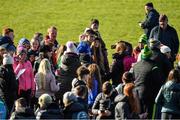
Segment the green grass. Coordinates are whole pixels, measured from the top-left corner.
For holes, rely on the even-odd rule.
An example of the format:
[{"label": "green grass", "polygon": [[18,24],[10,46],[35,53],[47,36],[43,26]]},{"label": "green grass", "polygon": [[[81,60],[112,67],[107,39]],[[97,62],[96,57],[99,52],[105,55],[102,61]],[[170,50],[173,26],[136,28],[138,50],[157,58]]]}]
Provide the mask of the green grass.
[{"label": "green grass", "polygon": [[[85,28],[89,26],[90,19],[95,18],[99,19],[100,23],[100,32],[107,46],[109,54],[109,58],[111,58],[112,50],[110,50],[110,45],[113,44],[120,39],[126,40],[136,45],[137,41],[139,37],[143,32],[138,25],[138,21],[144,20],[144,4],[149,1],[145,0],[0,0],[0,30],[5,26],[9,26],[15,30],[15,42],[17,43],[20,38],[25,37],[31,39],[35,32],[41,32],[45,35],[48,27],[52,25],[57,26],[58,30],[58,40],[60,44],[64,44],[66,41],[71,40],[78,41],[78,36],[83,32]],[[179,22],[180,18],[180,0],[152,0],[156,9],[161,13],[165,13],[169,18],[169,24],[174,26],[180,35],[180,26]]]}]

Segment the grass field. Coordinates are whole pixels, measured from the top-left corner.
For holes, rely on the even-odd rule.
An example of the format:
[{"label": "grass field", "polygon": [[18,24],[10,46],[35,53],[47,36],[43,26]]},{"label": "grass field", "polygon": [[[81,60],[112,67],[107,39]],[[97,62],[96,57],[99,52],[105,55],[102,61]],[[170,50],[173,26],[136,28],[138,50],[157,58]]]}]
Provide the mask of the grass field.
[{"label": "grass field", "polygon": [[[100,23],[100,32],[107,46],[109,54],[109,58],[111,58],[112,50],[110,50],[110,45],[121,39],[127,40],[133,43],[133,45],[136,45],[137,40],[143,32],[138,25],[138,21],[142,21],[144,18],[144,4],[149,1],[145,0],[0,0],[0,30],[5,26],[9,26],[15,30],[15,42],[17,43],[20,38],[25,37],[31,39],[35,32],[41,32],[46,35],[47,28],[52,25],[57,26],[58,30],[58,40],[60,44],[64,44],[68,40],[78,41],[78,36],[83,32],[85,28],[89,26],[90,21],[93,17],[99,19]],[[180,17],[180,0],[152,0],[156,9],[161,13],[165,13],[169,18],[169,24],[175,27],[180,36],[180,23],[179,25]]]}]

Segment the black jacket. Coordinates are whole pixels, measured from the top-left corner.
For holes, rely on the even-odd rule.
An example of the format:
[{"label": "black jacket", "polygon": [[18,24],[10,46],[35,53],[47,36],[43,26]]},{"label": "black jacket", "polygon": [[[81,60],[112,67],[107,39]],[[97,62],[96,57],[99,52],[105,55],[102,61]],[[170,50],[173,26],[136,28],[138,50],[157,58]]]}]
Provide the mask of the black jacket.
[{"label": "black jacket", "polygon": [[152,57],[151,58],[156,64],[158,67],[161,73],[162,78],[163,82],[164,84],[168,76],[170,71],[172,68],[171,62],[169,60],[163,53],[161,53],[160,49],[156,48],[151,48],[151,49],[153,53]]},{"label": "black jacket", "polygon": [[65,53],[62,57],[62,63],[60,69],[60,74],[57,79],[57,81],[61,83],[60,88],[61,88],[59,92],[56,95],[57,99],[62,98],[63,98],[64,93],[68,91],[72,91],[71,90],[72,85],[71,84],[73,79],[77,77],[76,71],[79,66],[81,65],[79,60],[79,56],[77,54],[73,53]]},{"label": "black jacket", "polygon": [[143,28],[145,33],[147,36],[148,38],[149,36],[151,31],[155,26],[159,25],[159,14],[155,9],[151,9],[153,10],[150,10],[148,14],[146,15],[146,19],[145,20],[142,24],[142,28]]},{"label": "black jacket", "polygon": [[115,118],[116,120],[129,119],[137,119],[139,118],[138,114],[132,112],[130,108],[130,106],[128,102],[128,97],[124,95],[120,94],[117,96],[116,95],[115,102],[116,104],[117,102],[115,109]]},{"label": "black jacket", "polygon": [[44,109],[41,110],[40,108],[38,111],[36,117],[37,120],[42,119],[63,119],[63,112],[62,111],[56,103],[50,103],[52,104],[48,105],[48,107]]},{"label": "black jacket", "polygon": [[124,53],[115,53],[112,55],[113,61],[113,62],[110,68],[111,76],[113,84],[113,85],[117,86],[118,84],[122,82],[121,79],[124,72],[123,59],[124,58],[126,54]]},{"label": "black jacket", "polygon": [[142,112],[148,112],[149,118],[151,118],[154,102],[156,96],[160,88],[163,83],[159,69],[155,63],[151,60],[141,60],[133,66],[133,72],[135,79],[134,83],[135,83],[136,88],[141,104],[140,102],[142,109],[141,107]]},{"label": "black jacket", "polygon": [[10,112],[11,110],[13,105],[16,98],[17,98],[17,94],[18,86],[16,79],[15,74],[13,70],[12,65],[4,65],[6,66],[1,66],[0,69],[0,95],[1,97],[5,102],[6,103],[9,110]]},{"label": "black jacket", "polygon": [[172,27],[168,25],[166,29],[164,30],[158,26],[154,27],[152,30],[149,38],[153,38],[158,40],[163,44],[169,47],[170,47],[171,51],[171,54],[175,61],[175,57],[178,52],[179,48],[179,41],[178,36],[176,30]]}]

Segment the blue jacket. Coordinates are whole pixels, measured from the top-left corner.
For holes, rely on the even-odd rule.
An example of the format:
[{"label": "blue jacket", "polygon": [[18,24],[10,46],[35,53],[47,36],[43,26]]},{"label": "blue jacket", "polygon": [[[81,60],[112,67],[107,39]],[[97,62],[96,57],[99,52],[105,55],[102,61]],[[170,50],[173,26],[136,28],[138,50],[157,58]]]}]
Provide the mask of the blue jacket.
[{"label": "blue jacket", "polygon": [[146,19],[145,20],[142,24],[142,28],[143,28],[145,33],[147,36],[148,38],[150,34],[150,33],[153,28],[159,24],[159,14],[155,9],[151,9],[153,10],[150,10],[148,14],[146,15]]},{"label": "blue jacket", "polygon": [[77,47],[77,51],[80,55],[82,53],[91,55],[92,51],[91,53],[91,49],[89,43],[86,41],[81,41]]},{"label": "blue jacket", "polygon": [[97,95],[98,95],[98,83],[96,79],[93,80],[93,85],[94,85],[92,89],[88,90],[88,103],[89,107],[92,107],[93,104]]},{"label": "blue jacket", "polygon": [[7,112],[7,108],[6,108],[5,104],[1,98],[0,99],[0,120],[5,119],[6,119]]}]

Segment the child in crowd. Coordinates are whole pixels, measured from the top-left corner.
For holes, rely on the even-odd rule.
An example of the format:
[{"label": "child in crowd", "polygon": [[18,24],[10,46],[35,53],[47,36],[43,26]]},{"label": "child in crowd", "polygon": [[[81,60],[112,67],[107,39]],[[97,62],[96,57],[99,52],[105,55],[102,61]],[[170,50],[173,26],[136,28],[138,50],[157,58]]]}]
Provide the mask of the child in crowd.
[{"label": "child in crowd", "polygon": [[39,50],[40,44],[38,40],[39,39],[33,39],[35,38],[31,39],[31,47],[28,52],[28,59],[31,63],[33,67],[34,65],[34,63],[39,54]]},{"label": "child in crowd", "polygon": [[27,103],[26,100],[27,99],[22,98],[20,98],[16,100],[15,103],[15,110],[12,114],[10,118],[10,120],[21,119],[35,119],[35,116],[33,110],[29,108]]},{"label": "child in crowd", "polygon": [[86,84],[87,82],[88,92],[88,102],[89,108],[91,108],[94,102],[96,97],[101,91],[102,85],[101,76],[99,68],[97,64],[90,64],[88,67],[88,68],[90,72],[90,77],[88,78]]},{"label": "child in crowd", "polygon": [[133,83],[134,79],[133,74],[127,71],[127,72],[124,73],[122,77],[122,82],[124,83],[121,83],[115,88],[118,93],[119,94],[123,94],[124,92],[123,93],[124,87],[127,83]]}]

